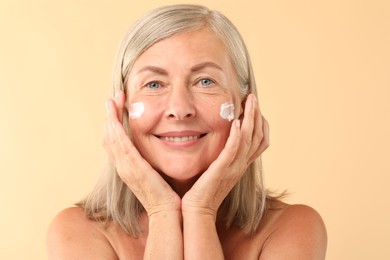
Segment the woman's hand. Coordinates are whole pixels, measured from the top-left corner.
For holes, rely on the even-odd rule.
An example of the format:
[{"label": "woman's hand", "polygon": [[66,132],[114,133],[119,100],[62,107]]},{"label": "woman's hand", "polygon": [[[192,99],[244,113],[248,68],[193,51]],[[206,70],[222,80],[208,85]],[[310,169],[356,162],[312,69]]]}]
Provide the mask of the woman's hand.
[{"label": "woman's hand", "polygon": [[121,178],[132,191],[144,207],[149,217],[156,213],[171,211],[180,211],[180,198],[172,189],[159,173],[154,170],[151,166],[139,153],[127,135],[122,125],[122,120],[125,97],[124,93],[121,91],[116,94],[115,100],[108,99],[106,103],[107,113],[107,117],[105,125],[104,134],[103,145],[110,158],[115,164],[118,173]]},{"label": "woman's hand", "polygon": [[234,120],[231,127],[230,135],[224,148],[218,157],[202,175],[182,199],[182,207],[183,215],[187,213],[191,214],[212,215],[215,220],[218,209],[224,199],[245,172],[249,165],[268,147],[269,143],[268,134],[269,134],[268,123],[262,116],[255,97],[252,93],[248,97],[245,104],[244,116],[241,129],[239,120]]}]

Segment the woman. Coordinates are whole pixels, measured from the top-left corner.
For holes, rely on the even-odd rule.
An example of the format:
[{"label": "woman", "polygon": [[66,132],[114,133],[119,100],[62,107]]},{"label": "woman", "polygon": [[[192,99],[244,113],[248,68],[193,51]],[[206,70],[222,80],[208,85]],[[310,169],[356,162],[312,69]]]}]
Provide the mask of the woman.
[{"label": "woman", "polygon": [[310,207],[299,205],[288,205],[267,194],[262,184],[260,154],[268,147],[268,123],[261,115],[256,96],[256,87],[248,54],[242,39],[238,32],[228,19],[219,13],[200,6],[186,5],[177,5],[157,9],[145,15],[132,26],[123,41],[118,54],[114,72],[114,98],[107,101],[107,118],[105,128],[104,145],[109,158],[106,171],[90,195],[76,207],[65,209],[54,220],[48,232],[48,253],[50,259],[266,259],[324,259],[326,247],[326,231],[320,216]]}]

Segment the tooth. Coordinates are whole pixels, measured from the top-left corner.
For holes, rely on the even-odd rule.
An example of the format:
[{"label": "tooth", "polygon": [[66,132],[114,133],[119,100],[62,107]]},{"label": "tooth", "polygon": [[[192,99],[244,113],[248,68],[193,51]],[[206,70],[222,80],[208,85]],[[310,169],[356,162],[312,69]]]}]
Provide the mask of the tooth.
[{"label": "tooth", "polygon": [[184,142],[188,141],[195,140],[199,139],[201,137],[200,135],[198,136],[192,136],[176,137],[161,137],[159,138],[165,141],[176,142]]}]

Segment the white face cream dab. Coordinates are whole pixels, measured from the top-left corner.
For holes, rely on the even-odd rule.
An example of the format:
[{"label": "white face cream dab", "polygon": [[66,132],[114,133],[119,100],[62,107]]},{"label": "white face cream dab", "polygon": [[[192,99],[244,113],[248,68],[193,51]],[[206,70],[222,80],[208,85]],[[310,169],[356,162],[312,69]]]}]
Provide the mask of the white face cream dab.
[{"label": "white face cream dab", "polygon": [[226,102],[228,103],[223,103],[220,108],[220,116],[224,119],[228,120],[229,122],[233,120],[234,118],[234,105],[231,103],[230,103]]},{"label": "white face cream dab", "polygon": [[144,111],[144,104],[141,102],[135,102],[130,105],[129,114],[129,119],[135,119],[139,118],[143,115]]}]

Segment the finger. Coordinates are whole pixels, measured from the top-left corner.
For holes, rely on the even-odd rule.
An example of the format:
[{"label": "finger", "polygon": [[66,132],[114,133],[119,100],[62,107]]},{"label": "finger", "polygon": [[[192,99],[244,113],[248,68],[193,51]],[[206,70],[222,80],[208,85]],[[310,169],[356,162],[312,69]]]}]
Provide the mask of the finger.
[{"label": "finger", "polygon": [[115,124],[119,124],[121,125],[120,121],[118,119],[118,113],[115,101],[111,99],[107,99],[106,102],[106,109],[107,115],[104,128],[103,143],[103,145],[106,151],[112,160],[115,162],[117,161],[118,149],[118,139],[114,127]]},{"label": "finger", "polygon": [[111,121],[110,127],[111,133],[111,148],[114,155],[118,164],[123,165],[130,161],[136,163],[141,162],[142,158],[138,151],[130,140],[125,131],[123,127],[119,121]]},{"label": "finger", "polygon": [[263,123],[264,119],[262,115],[256,98],[254,96],[254,111],[255,109],[254,118],[254,127],[252,135],[252,141],[251,146],[248,152],[248,158],[250,158],[258,151],[259,147],[261,144],[264,136],[263,129]]},{"label": "finger", "polygon": [[112,99],[107,99],[106,101],[106,105],[107,119],[105,120],[109,120],[113,121],[118,120],[118,118],[116,104]]},{"label": "finger", "polygon": [[[220,154],[214,162],[210,165],[209,170],[216,173],[220,178],[221,176],[220,171],[225,169],[229,167],[235,159],[239,148],[240,146],[241,135],[240,130],[240,120],[236,119],[232,123],[229,136],[224,148],[221,152]],[[202,175],[203,176],[206,174]]]},{"label": "finger", "polygon": [[245,158],[248,157],[248,153],[252,145],[252,140],[254,125],[254,114],[255,114],[253,94],[250,94],[247,99],[245,103],[244,116],[241,129],[241,142],[239,150],[239,159]]},{"label": "finger", "polygon": [[112,161],[115,161],[115,157],[112,151],[112,143],[115,141],[113,135],[112,126],[112,122],[114,121],[118,121],[117,116],[117,111],[115,107],[115,104],[112,99],[107,99],[106,102],[106,119],[104,124],[103,135],[103,146],[107,153],[109,157]]},{"label": "finger", "polygon": [[251,163],[265,151],[269,146],[269,125],[267,121],[263,116],[262,118],[263,124],[262,122],[263,128],[263,137],[259,146],[258,147],[258,148],[251,157],[250,159],[250,163]]},{"label": "finger", "polygon": [[[118,174],[127,186],[132,190],[135,195],[141,202],[144,207],[147,207],[154,204],[165,196],[167,191],[172,192],[172,190],[168,183],[163,179],[141,155],[128,137],[122,125],[118,122],[112,122],[113,140],[111,149],[115,158],[116,165]],[[153,201],[149,201],[150,198]]]},{"label": "finger", "polygon": [[114,101],[116,106],[117,113],[119,122],[123,123],[123,115],[125,100],[125,95],[123,91],[117,91],[115,95]]},{"label": "finger", "polygon": [[111,144],[111,136],[109,126],[109,120],[107,119],[104,125],[103,134],[103,142],[102,144],[107,154],[110,161],[115,162],[115,158],[112,152],[110,144]]},{"label": "finger", "polygon": [[[228,170],[230,165],[234,162],[237,153],[240,145],[240,120],[236,119],[232,123],[229,137],[224,148],[216,159],[194,184],[191,190],[195,190],[202,191],[199,193],[203,194],[207,193],[207,190],[211,190],[213,198],[217,197],[216,193],[223,193],[226,189],[230,190],[233,185],[224,186],[224,189],[217,188],[217,191],[214,189],[219,186],[222,180],[229,180],[229,183],[235,183],[235,181],[231,181],[232,177],[231,175],[232,171]],[[224,198],[226,194],[220,197]]]},{"label": "finger", "polygon": [[[123,135],[120,130],[123,126],[117,121],[111,121],[109,125],[110,139],[109,149],[111,150],[115,160],[115,164],[119,175],[124,182],[134,191],[132,192],[138,193],[138,188],[140,187],[135,187],[140,180],[139,179],[140,176],[134,176],[135,172],[130,169],[131,165],[137,162],[138,159],[135,159],[135,147],[133,151],[133,147],[132,142],[128,143],[124,141],[129,138]],[[139,170],[142,171],[142,169]]]},{"label": "finger", "polygon": [[[111,143],[112,145],[111,149],[115,157],[118,169],[122,169],[127,172],[126,170],[131,164],[133,168],[138,169],[137,171],[133,171],[131,178],[135,178],[135,180],[142,183],[147,175],[149,179],[154,177],[151,177],[155,175],[159,176],[159,174],[147,174],[152,171],[155,172],[148,162],[143,158],[137,149],[131,141],[127,135],[122,125],[117,121],[112,123],[112,129],[111,127],[113,133],[112,137],[113,139]],[[127,180],[129,178],[123,177]]]}]

